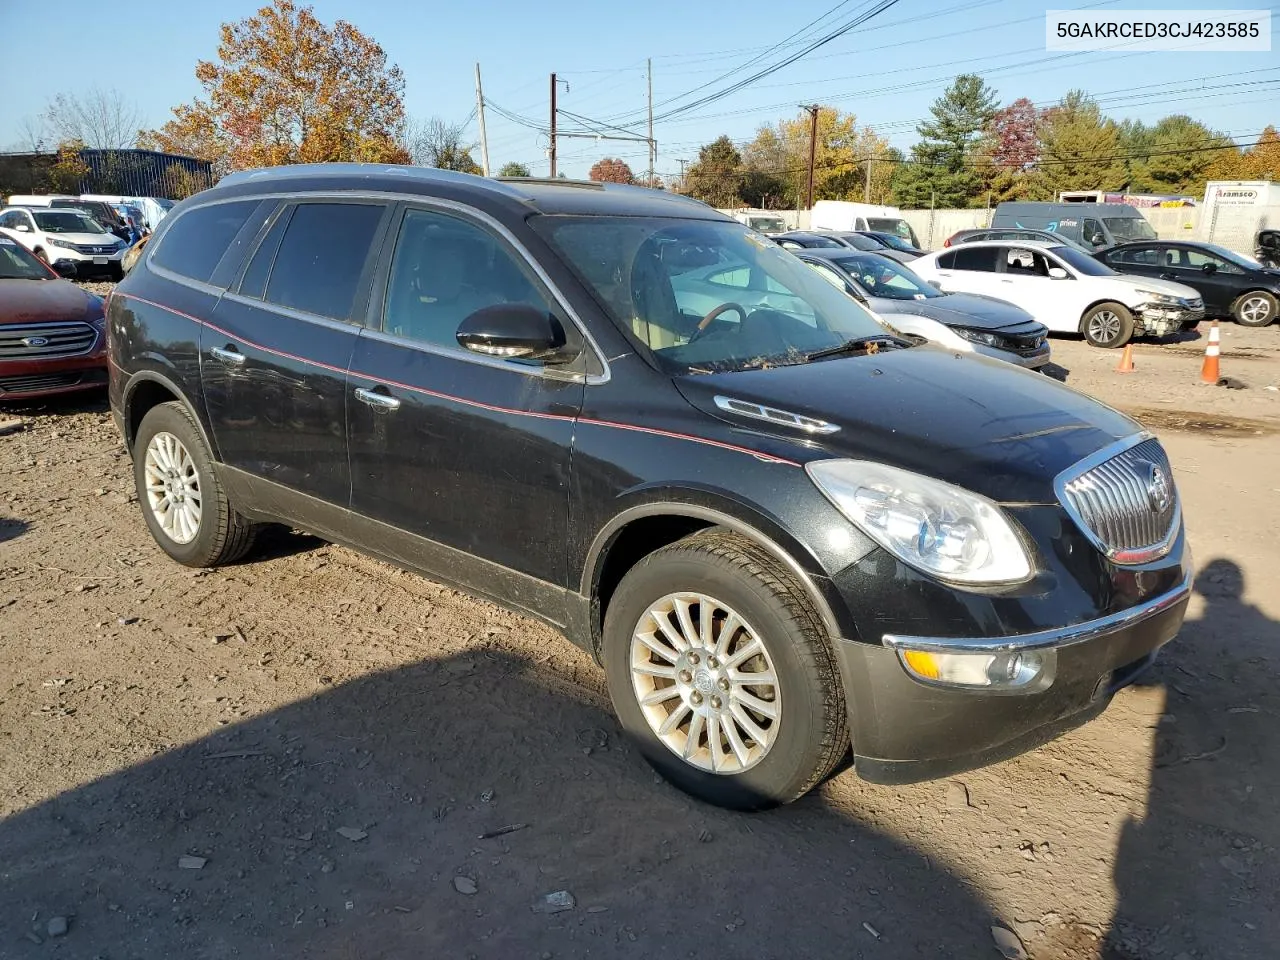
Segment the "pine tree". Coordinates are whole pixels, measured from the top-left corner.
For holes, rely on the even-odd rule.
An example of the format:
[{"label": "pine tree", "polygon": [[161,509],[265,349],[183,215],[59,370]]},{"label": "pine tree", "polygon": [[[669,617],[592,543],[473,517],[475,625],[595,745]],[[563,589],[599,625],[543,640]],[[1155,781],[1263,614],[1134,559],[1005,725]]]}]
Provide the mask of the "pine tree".
[{"label": "pine tree", "polygon": [[897,202],[903,206],[966,207],[984,196],[983,174],[974,162],[978,145],[997,112],[995,93],[977,75],[966,74],[957,77],[950,88],[931,107],[932,120],[921,123],[916,129],[922,140],[913,147],[911,161],[895,178],[894,192]]}]

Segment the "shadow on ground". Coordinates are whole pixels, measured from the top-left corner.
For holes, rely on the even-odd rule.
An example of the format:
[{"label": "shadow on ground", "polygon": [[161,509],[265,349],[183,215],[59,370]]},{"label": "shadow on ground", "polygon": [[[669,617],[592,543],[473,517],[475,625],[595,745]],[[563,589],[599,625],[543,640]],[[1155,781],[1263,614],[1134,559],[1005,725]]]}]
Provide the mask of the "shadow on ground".
[{"label": "shadow on ground", "polygon": [[16,518],[8,517],[0,517],[0,544],[16,539],[21,536],[29,530],[29,525],[26,521]]},{"label": "shadow on ground", "polygon": [[[363,677],[65,793],[0,823],[0,957],[46,957],[50,916],[70,916],[70,931],[56,942],[64,958],[389,957],[956,957],[991,956],[988,908],[968,887],[926,856],[832,810],[818,794],[774,813],[742,816],[702,805],[660,783],[619,735],[606,703],[506,653],[476,653]],[[574,894],[576,908],[553,916],[533,909],[542,896],[562,889]],[[202,869],[180,869],[184,855],[206,859]],[[512,825],[528,825],[496,837],[480,837]]]}]

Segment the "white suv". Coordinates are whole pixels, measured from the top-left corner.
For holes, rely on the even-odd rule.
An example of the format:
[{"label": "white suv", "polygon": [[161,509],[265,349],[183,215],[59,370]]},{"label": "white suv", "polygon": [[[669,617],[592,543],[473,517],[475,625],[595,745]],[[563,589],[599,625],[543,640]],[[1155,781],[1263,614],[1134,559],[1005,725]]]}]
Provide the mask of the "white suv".
[{"label": "white suv", "polygon": [[69,208],[38,208],[8,207],[0,211],[0,233],[10,237],[50,264],[64,259],[75,262],[78,275],[105,274],[116,280],[122,277],[121,261],[128,245],[105,230],[103,226],[80,210]]},{"label": "white suv", "polygon": [[985,295],[1009,302],[1024,309],[1052,332],[1080,333],[1092,346],[1116,348],[1143,334],[1164,336],[1196,323],[1205,316],[1204,305],[1199,293],[1190,287],[1160,279],[1122,275],[1087,254],[1068,246],[1037,241],[981,241],[963,244],[919,258],[910,264],[914,271],[943,290]]}]

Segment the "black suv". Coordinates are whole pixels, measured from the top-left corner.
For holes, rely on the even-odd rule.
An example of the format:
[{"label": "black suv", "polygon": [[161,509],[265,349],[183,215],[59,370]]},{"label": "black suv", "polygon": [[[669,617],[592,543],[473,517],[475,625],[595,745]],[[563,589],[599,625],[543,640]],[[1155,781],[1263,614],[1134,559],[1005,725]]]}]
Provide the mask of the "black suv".
[{"label": "black suv", "polygon": [[548,621],[602,662],[620,722],[659,771],[688,791],[721,804],[754,809],[800,797],[851,753],[861,776],[886,783],[922,779],[1014,754],[1094,715],[1180,629],[1190,574],[1178,497],[1163,448],[1129,419],[1045,378],[1001,364],[902,341],[789,252],[707,206],[657,191],[592,183],[501,181],[405,167],[323,165],[240,172],[175,207],[109,304],[112,409],[133,456],[141,510],[156,541],[176,561],[202,567],[243,557],[259,524],[280,520]]}]

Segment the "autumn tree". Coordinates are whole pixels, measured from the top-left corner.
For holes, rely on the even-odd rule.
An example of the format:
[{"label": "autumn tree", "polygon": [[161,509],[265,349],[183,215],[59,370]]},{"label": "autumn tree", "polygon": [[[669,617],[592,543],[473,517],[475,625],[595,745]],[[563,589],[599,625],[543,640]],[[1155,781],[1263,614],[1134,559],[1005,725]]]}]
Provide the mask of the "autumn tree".
[{"label": "autumn tree", "polygon": [[76,194],[81,193],[81,184],[91,171],[81,154],[85,147],[84,143],[74,140],[62,142],[58,147],[56,159],[46,172],[44,177],[47,188],[53,193]]},{"label": "autumn tree", "polygon": [[1055,200],[1059,191],[1083,189],[1116,190],[1124,186],[1128,178],[1119,129],[1115,122],[1104,117],[1097,102],[1080,90],[1068,92],[1061,102],[1043,112],[1039,130],[1041,156],[1037,179],[1041,191]]},{"label": "autumn tree", "polygon": [[58,142],[80,142],[86,147],[96,149],[128,149],[134,147],[141,122],[141,115],[136,106],[128,101],[117,90],[105,91],[95,88],[82,95],[59,93],[47,103],[43,116],[44,126]]},{"label": "autumn tree", "polygon": [[482,174],[482,169],[470,153],[477,144],[464,141],[465,125],[453,124],[434,116],[423,123],[408,123],[401,141],[413,163],[417,165],[474,174]]},{"label": "autumn tree", "polygon": [[697,159],[687,170],[682,189],[686,194],[718,208],[731,208],[743,205],[739,191],[742,177],[742,156],[727,135],[722,135],[712,142],[701,147]]},{"label": "autumn tree", "polygon": [[502,177],[528,177],[532,176],[530,169],[524,164],[517,162],[507,162],[499,171],[498,175]]},{"label": "autumn tree", "polygon": [[346,21],[338,20],[330,27],[317,18],[311,7],[299,7],[291,0],[275,0],[247,19],[222,25],[216,60],[197,62],[196,76],[203,88],[203,96],[174,108],[174,118],[159,129],[139,136],[139,145],[214,161],[221,168],[234,169],[281,164],[334,161],[407,162],[409,156],[396,138],[404,123],[404,75],[377,43]]},{"label": "autumn tree", "polygon": [[1262,132],[1255,143],[1243,150],[1237,148],[1214,151],[1213,160],[1206,173],[1206,180],[1261,180],[1280,181],[1280,136],[1274,126],[1268,125]]},{"label": "autumn tree", "polygon": [[[892,163],[876,163],[875,160],[896,160],[886,141],[869,128],[859,127],[855,115],[828,108],[818,110],[815,156],[814,199],[864,200],[870,158],[871,194],[873,201],[885,202],[892,173]],[[809,113],[803,112],[794,117],[762,126],[744,152],[744,166],[741,190],[745,199],[758,207],[781,208],[798,202],[807,190],[809,143],[812,126]]]},{"label": "autumn tree", "polygon": [[606,157],[595,163],[591,168],[588,174],[589,179],[594,181],[624,184],[630,184],[635,183],[635,177],[630,167],[621,158],[610,158]]},{"label": "autumn tree", "polygon": [[903,206],[967,207],[984,193],[983,173],[975,161],[980,143],[997,114],[995,93],[978,75],[962,74],[930,107],[932,119],[923,122],[916,128],[921,140],[912,148],[911,163],[899,174],[894,187],[896,199]]}]

